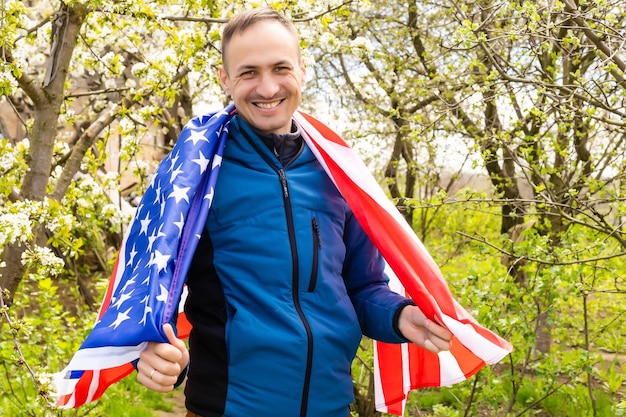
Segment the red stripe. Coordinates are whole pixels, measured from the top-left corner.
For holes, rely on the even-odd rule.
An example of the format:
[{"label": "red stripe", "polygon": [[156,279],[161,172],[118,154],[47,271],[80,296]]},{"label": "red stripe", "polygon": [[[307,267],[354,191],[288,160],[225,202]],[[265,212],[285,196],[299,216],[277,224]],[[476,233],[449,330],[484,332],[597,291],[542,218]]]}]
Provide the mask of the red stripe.
[{"label": "red stripe", "polygon": [[72,396],[72,394],[68,394],[64,395],[60,395],[57,400],[56,405],[56,406],[63,407],[61,406],[66,406]]},{"label": "red stripe", "polygon": [[177,334],[178,338],[183,339],[189,337],[190,332],[192,327],[190,322],[188,320],[184,312],[180,312],[178,316],[176,327],[177,327]]},{"label": "red stripe", "polygon": [[471,326],[479,335],[500,347],[509,351],[512,351],[513,347],[510,343],[496,334],[482,326],[462,307],[457,303],[459,302],[454,301],[456,314],[455,316],[451,316],[461,323]]},{"label": "red stripe", "polygon": [[[341,137],[335,132],[327,126],[316,119],[312,116],[306,113],[300,112],[301,115],[326,139],[343,146],[349,148],[349,144]],[[312,137],[311,135],[308,136]]]},{"label": "red stripe", "polygon": [[388,408],[387,412],[397,414],[402,407],[402,402],[406,396],[403,387],[403,375],[401,371],[403,367],[401,349],[401,345],[395,344],[390,344],[379,342],[374,342],[377,343],[378,359],[378,372],[382,381],[381,388],[383,392],[384,401]]},{"label": "red stripe", "polygon": [[[89,402],[95,401],[102,397],[107,388],[133,372],[134,367],[129,363],[118,367],[100,370],[99,378],[97,382],[97,387],[94,392],[93,397],[89,400],[89,393],[94,375],[94,370],[86,370],[80,378],[74,389],[74,403],[73,408],[76,408]],[[59,396],[56,404],[59,406],[65,406],[71,399],[73,394]]]},{"label": "red stripe", "polygon": [[108,387],[122,379],[134,371],[133,365],[129,363],[113,368],[105,369],[101,370],[100,375],[98,387],[95,392],[92,401],[94,401],[100,398]]},{"label": "red stripe", "polygon": [[414,344],[408,344],[409,354],[409,358],[408,363],[411,381],[410,382],[411,389],[429,387],[436,387],[441,386],[440,372],[441,366],[438,355],[421,348]]},{"label": "red stripe", "polygon": [[[401,220],[390,213],[340,168],[351,161],[336,161],[315,141],[327,139],[334,143],[350,148],[348,144],[329,128],[310,116],[302,114],[324,138],[318,139],[316,135],[309,134],[329,170],[334,181],[360,224],[392,268],[409,295],[430,319],[441,318],[441,312],[450,317],[466,325],[470,325],[477,333],[477,337],[481,337],[509,351],[513,348],[508,342],[483,327],[465,310],[454,300],[441,271],[426,250]],[[378,373],[379,373],[384,402],[387,407],[387,412],[399,415],[403,414],[403,401],[409,391],[404,389],[403,370],[408,368],[411,389],[441,386],[442,382],[448,384],[454,381],[441,381],[442,364],[438,355],[427,351],[412,344],[408,345],[408,363],[403,363],[401,347],[377,342]],[[486,364],[456,339],[450,352],[466,378],[474,374]],[[457,369],[455,364],[451,369]]]},{"label": "red stripe", "polygon": [[80,378],[74,389],[75,401],[74,408],[86,403],[89,390],[93,377],[93,370],[86,370]]},{"label": "red stripe", "polygon": [[452,344],[450,351],[457,361],[460,368],[466,378],[470,377],[480,370],[484,365],[485,367],[485,362],[471,352],[470,350],[457,340],[453,339]]},{"label": "red stripe", "polygon": [[100,307],[98,315],[99,320],[104,314],[110,303],[111,298],[114,290],[114,285],[118,266],[120,257],[118,253],[114,266],[113,270],[108,283],[107,288],[104,299]]}]

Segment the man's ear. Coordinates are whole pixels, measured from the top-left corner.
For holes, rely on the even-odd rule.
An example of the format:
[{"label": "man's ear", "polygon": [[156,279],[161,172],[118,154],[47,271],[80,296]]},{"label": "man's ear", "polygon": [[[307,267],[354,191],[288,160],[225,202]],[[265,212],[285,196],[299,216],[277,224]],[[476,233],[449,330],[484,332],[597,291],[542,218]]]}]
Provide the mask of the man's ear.
[{"label": "man's ear", "polygon": [[227,73],[223,66],[219,66],[218,69],[218,73],[220,81],[222,88],[227,95],[230,95],[229,78]]},{"label": "man's ear", "polygon": [[301,87],[305,85],[306,81],[306,68],[304,64],[304,59],[302,58],[301,57],[300,62],[301,78],[300,83]]}]

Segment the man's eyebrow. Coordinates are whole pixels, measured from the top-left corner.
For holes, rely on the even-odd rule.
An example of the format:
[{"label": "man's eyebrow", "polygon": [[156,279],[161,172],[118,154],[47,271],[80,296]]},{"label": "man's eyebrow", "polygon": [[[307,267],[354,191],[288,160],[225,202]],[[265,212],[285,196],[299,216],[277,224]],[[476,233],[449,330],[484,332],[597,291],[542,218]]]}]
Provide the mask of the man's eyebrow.
[{"label": "man's eyebrow", "polygon": [[258,66],[252,65],[240,65],[240,66],[236,68],[236,72],[239,73],[245,71],[252,70],[258,68]]},{"label": "man's eyebrow", "polygon": [[[245,71],[258,69],[261,66],[250,64],[243,64],[236,68],[236,72],[238,73],[245,72]],[[292,67],[293,63],[289,60],[281,60],[269,65],[270,67],[283,66],[288,66]]]},{"label": "man's eyebrow", "polygon": [[282,60],[273,64],[272,66],[293,66],[293,64],[291,61],[287,60]]}]

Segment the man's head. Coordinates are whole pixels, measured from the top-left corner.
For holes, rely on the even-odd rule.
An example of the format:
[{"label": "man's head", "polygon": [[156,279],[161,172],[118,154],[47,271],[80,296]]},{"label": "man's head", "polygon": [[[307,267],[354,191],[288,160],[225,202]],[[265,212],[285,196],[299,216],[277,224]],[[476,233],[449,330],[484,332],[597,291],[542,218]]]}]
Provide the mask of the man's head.
[{"label": "man's head", "polygon": [[222,44],[222,55],[223,65],[219,70],[220,81],[225,92],[231,96],[240,116],[255,129],[267,133],[288,133],[291,127],[291,117],[301,102],[301,88],[304,83],[305,75],[297,34],[291,22],[272,8],[264,7],[244,12],[232,18],[223,29]]}]

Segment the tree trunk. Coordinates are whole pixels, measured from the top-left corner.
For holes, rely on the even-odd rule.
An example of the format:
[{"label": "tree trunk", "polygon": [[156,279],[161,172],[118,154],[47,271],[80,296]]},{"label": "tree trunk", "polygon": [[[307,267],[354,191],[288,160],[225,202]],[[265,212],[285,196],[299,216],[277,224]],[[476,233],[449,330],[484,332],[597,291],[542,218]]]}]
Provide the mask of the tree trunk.
[{"label": "tree trunk", "polygon": [[[61,105],[64,101],[64,91],[68,70],[84,18],[88,12],[87,6],[76,2],[72,6],[62,3],[52,24],[52,37],[50,57],[47,64],[47,69],[42,86],[38,85],[34,79],[25,74],[18,78],[18,83],[32,101],[34,109],[34,122],[29,136],[30,144],[28,159],[29,168],[25,175],[17,199],[40,201],[44,199],[52,167],[53,148],[56,138]],[[2,256],[5,266],[0,272],[0,287],[9,290],[9,294],[5,301],[9,306],[26,270],[21,261],[22,254],[26,249],[26,245],[13,244],[4,248]],[[39,244],[45,235],[39,231],[35,237],[33,242]],[[11,56],[7,53],[4,58],[11,62]]]}]

